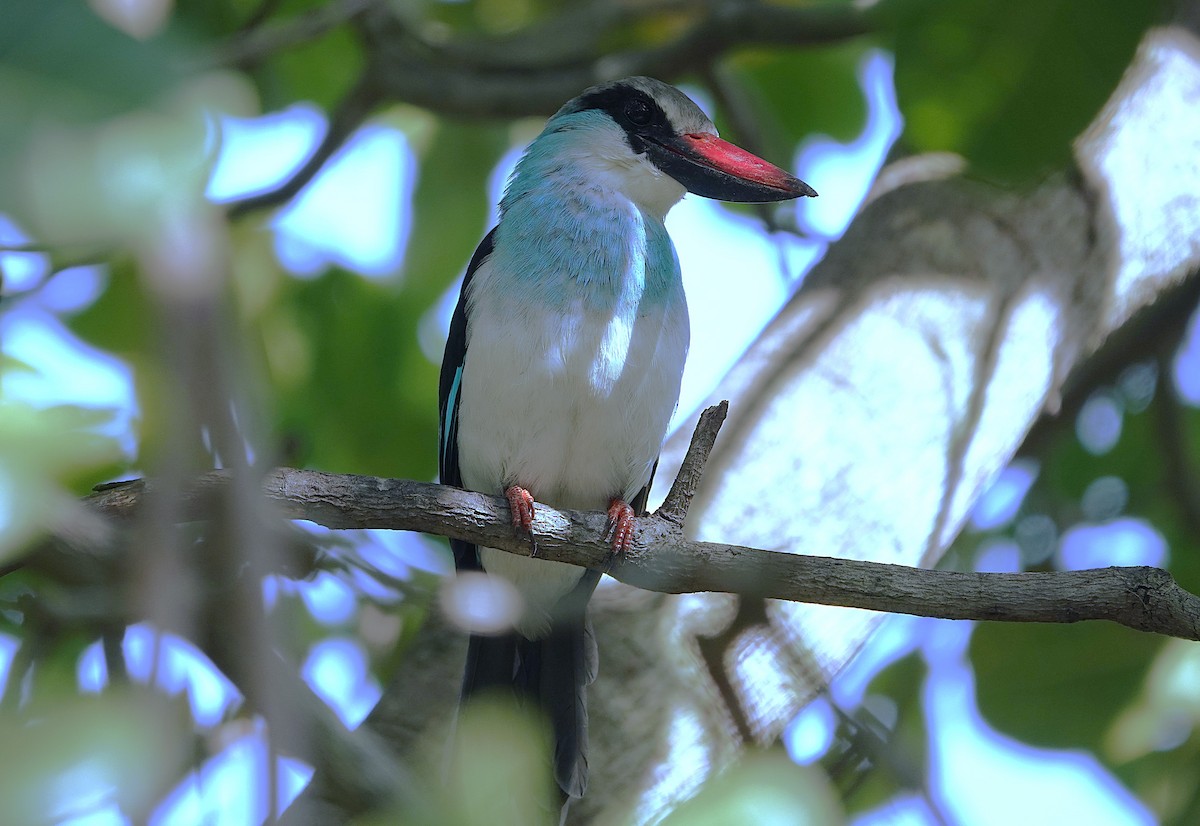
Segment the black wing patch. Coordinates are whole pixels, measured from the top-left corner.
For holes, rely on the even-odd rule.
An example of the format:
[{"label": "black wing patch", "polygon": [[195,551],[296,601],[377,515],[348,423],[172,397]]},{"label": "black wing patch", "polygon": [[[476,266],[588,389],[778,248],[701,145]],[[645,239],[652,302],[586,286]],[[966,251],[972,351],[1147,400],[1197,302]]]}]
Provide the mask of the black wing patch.
[{"label": "black wing patch", "polygon": [[656,473],[659,462],[659,459],[656,458],[646,485],[637,493],[629,504],[637,516],[642,516],[647,515],[648,509],[648,500],[650,492]]},{"label": "black wing patch", "polygon": [[[468,286],[475,272],[493,251],[495,228],[493,228],[480,243],[471,259],[464,278],[457,305],[452,317],[442,363],[439,384],[439,476],[441,483],[461,487],[462,483],[458,448],[458,418],[462,371],[466,353],[466,336],[467,320],[466,311]],[[458,569],[480,569],[477,550],[474,544],[452,539],[450,543]]]}]

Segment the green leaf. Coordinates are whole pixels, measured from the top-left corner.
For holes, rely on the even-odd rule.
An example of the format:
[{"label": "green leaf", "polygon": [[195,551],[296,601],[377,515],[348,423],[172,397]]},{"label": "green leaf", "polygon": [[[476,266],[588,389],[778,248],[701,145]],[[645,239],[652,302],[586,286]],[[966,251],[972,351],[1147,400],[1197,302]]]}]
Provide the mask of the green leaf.
[{"label": "green leaf", "polygon": [[54,135],[65,124],[76,125],[90,123],[144,106],[180,81],[189,46],[183,38],[163,36],[146,41],[137,41],[106,24],[83,3],[76,0],[5,0],[0,27],[0,110],[5,114],[0,120],[0,208],[13,209],[11,202],[21,191],[18,183],[25,180],[26,147]]},{"label": "green leaf", "polygon": [[1145,672],[1164,642],[1161,637],[1134,631],[1112,623],[1091,622],[1071,625],[999,623],[982,623],[973,634],[970,653],[976,671],[978,703],[983,716],[996,728],[1027,743],[1048,748],[1087,748],[1097,752],[1113,720],[1139,694]]},{"label": "green leaf", "polygon": [[546,822],[553,795],[548,756],[549,736],[545,720],[498,698],[486,698],[469,703],[459,716],[455,731],[448,771],[446,810],[457,815],[447,821],[467,826],[502,824],[534,824]]},{"label": "green leaf", "polygon": [[915,151],[951,150],[966,156],[977,175],[1021,182],[1069,162],[1072,141],[1097,114],[1130,61],[1144,30],[1158,19],[1163,4],[1154,0],[1107,0],[1088,4],[1074,0],[898,0],[892,12],[899,14],[896,35],[896,84],[900,107],[906,121],[905,139]]},{"label": "green leaf", "polygon": [[271,57],[259,74],[264,110],[284,108],[300,100],[312,101],[328,110],[333,109],[351,87],[360,73],[364,57],[360,43],[346,26],[339,26],[321,36],[281,51]]},{"label": "green leaf", "polygon": [[111,797],[127,811],[149,811],[160,796],[186,767],[189,738],[185,704],[143,689],[131,688],[98,696],[61,696],[47,709],[53,712],[33,715],[31,720],[0,717],[0,740],[6,745],[0,756],[0,800],[4,801],[5,823],[24,824],[62,822],[63,813],[80,811],[81,800],[100,801]]},{"label": "green leaf", "polygon": [[394,320],[400,309],[395,289],[339,269],[312,280],[285,279],[278,302],[267,311],[260,323],[265,361],[275,391],[278,419],[276,430],[292,448],[288,461],[334,471],[389,475],[411,473],[415,467],[402,459],[417,452],[411,442],[436,441],[436,422],[423,431],[397,412],[403,405],[405,376],[401,373],[402,351],[410,344],[394,334]]},{"label": "green leaf", "polygon": [[[0,101],[22,100],[42,117],[49,113],[58,118],[71,119],[104,117],[142,105],[168,89],[182,77],[179,49],[185,46],[179,39],[160,38],[138,41],[107,24],[82,3],[71,0],[6,0],[0,33]],[[5,125],[27,127],[31,124],[21,119],[22,112],[6,111]]]},{"label": "green leaf", "polygon": [[500,156],[509,147],[508,130],[500,126],[441,119],[432,134],[425,137],[418,149],[420,160],[420,177],[414,194],[412,231],[404,263],[403,290],[420,305],[429,305],[463,271],[476,246],[487,231],[486,220],[492,206],[488,201],[487,181]]},{"label": "green leaf", "polygon": [[787,51],[775,50],[757,50],[740,53],[730,61],[730,69],[750,98],[757,128],[761,130],[766,145],[760,148],[774,161],[786,165],[799,142],[813,133],[824,133],[846,143],[859,135],[866,123],[867,105],[857,77],[858,68],[867,52],[877,45],[867,38],[859,38],[849,42],[826,47]]},{"label": "green leaf", "polygon": [[112,417],[108,411],[66,406],[41,409],[21,403],[0,403],[0,456],[4,457],[0,470],[0,562],[61,520],[62,509],[76,506],[70,487],[82,479],[95,480],[98,470],[111,468],[120,458],[120,448],[116,441],[96,431]]}]

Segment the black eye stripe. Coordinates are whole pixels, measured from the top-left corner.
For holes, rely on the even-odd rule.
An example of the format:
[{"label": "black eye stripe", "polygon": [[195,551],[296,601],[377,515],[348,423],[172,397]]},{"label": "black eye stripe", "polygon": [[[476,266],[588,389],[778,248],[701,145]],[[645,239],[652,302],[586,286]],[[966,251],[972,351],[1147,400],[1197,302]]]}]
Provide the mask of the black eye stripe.
[{"label": "black eye stripe", "polygon": [[577,100],[569,111],[574,112],[596,109],[604,111],[628,132],[646,127],[671,131],[671,126],[665,112],[654,99],[638,88],[623,83],[602,88]]},{"label": "black eye stripe", "polygon": [[650,106],[643,100],[636,98],[627,103],[625,109],[625,114],[629,121],[636,125],[645,125],[649,123],[653,120],[654,113]]}]

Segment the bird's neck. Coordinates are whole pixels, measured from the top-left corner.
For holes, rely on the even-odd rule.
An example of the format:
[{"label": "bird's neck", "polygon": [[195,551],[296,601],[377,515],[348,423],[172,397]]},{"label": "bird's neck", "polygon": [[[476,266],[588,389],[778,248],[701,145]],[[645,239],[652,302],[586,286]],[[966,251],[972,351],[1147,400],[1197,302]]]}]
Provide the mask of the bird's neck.
[{"label": "bird's neck", "polygon": [[522,288],[539,292],[545,301],[581,299],[598,306],[625,300],[631,291],[639,293],[639,300],[661,300],[681,291],[678,261],[661,217],[644,209],[625,194],[592,175],[587,168],[558,160],[526,156],[516,171],[501,206],[502,215],[495,239],[495,262],[509,272],[521,274]]}]

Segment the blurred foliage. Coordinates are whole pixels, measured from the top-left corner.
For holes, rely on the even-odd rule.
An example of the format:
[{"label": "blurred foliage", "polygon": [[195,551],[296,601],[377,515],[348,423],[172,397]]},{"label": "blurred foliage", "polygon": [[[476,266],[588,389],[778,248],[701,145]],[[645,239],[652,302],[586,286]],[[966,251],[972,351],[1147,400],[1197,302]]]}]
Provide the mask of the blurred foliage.
[{"label": "blurred foliage", "polygon": [[[972,633],[968,657],[976,675],[976,698],[984,720],[1002,734],[1041,749],[1090,752],[1165,824],[1190,826],[1200,813],[1200,696],[1200,644],[1138,632],[1112,623],[1049,624],[979,623]],[[1196,461],[1200,435],[1200,410],[1182,405],[1167,378],[1130,392],[1129,375],[1154,373],[1143,363],[1126,369],[1114,386],[1097,387],[1092,396],[1114,401],[1120,413],[1120,437],[1110,449],[1096,454],[1084,448],[1071,419],[1062,420],[1036,456],[1040,472],[1018,511],[1002,527],[982,532],[966,531],[945,561],[952,567],[971,568],[976,555],[1000,539],[1021,546],[1028,570],[1051,570],[1062,563],[1054,551],[1060,537],[1075,526],[1128,517],[1144,520],[1164,537],[1169,551],[1166,566],[1184,588],[1197,592],[1200,539],[1166,470],[1168,452],[1180,452]],[[864,761],[839,784],[853,790],[847,800],[852,811],[864,811],[914,787],[896,767],[924,762],[920,705],[925,672],[920,654],[909,654],[881,671],[868,688],[868,702],[894,703],[899,715],[882,752],[860,747],[852,752]],[[1085,493],[1098,478],[1119,477],[1129,488],[1128,502],[1105,520],[1091,522],[1083,502]],[[1165,429],[1162,407],[1170,405],[1181,415],[1182,432]],[[824,762],[836,778],[845,753],[835,751]],[[1034,548],[1023,530],[1029,519],[1040,521]],[[842,738],[855,738],[862,724],[842,724]],[[1048,540],[1050,557],[1039,547]]]},{"label": "blurred foliage", "polygon": [[[97,475],[113,471],[118,465],[120,450],[115,440],[101,435],[97,430],[111,421],[106,411],[70,406],[58,406],[40,409],[20,402],[0,402],[0,498],[0,565],[34,541],[59,526],[64,520],[64,514],[77,507],[77,497]],[[8,370],[27,369],[9,364]]]},{"label": "blurred foliage", "polygon": [[548,771],[549,732],[541,720],[507,703],[483,699],[468,706],[460,716],[456,725],[448,775],[452,780],[447,784],[443,815],[449,814],[449,819],[436,821],[472,826],[495,823],[516,824],[547,822],[557,803],[553,780]]},{"label": "blurred foliage", "polygon": [[752,752],[742,756],[738,763],[711,782],[695,797],[685,802],[663,821],[664,826],[720,826],[738,823],[773,824],[792,824],[796,826],[830,826],[844,822],[844,814],[825,776],[814,768],[794,765],[782,750],[770,752]]},{"label": "blurred foliage", "polygon": [[[238,346],[269,427],[254,448],[259,458],[335,471],[428,479],[435,473],[437,366],[420,342],[488,225],[487,177],[524,125],[442,118],[397,101],[375,118],[404,132],[419,165],[408,248],[393,277],[373,280],[341,268],[300,280],[275,258],[268,211],[231,221],[202,194],[218,148],[214,115],[248,116],[308,100],[332,111],[372,63],[353,24],[341,21],[280,47],[233,60],[223,56],[250,32],[279,31],[339,4],[313,0],[178,0],[161,30],[134,37],[110,25],[79,0],[4,0],[0,38],[0,211],[11,215],[41,243],[106,261],[108,278],[97,301],[66,319],[77,336],[132,366],[139,410],[136,456],[122,458],[104,411],[0,402],[0,567],[19,558],[92,483],[152,466],[170,447],[171,370],[164,345],[175,332],[162,312],[161,240],[198,226],[215,227],[203,249],[222,262],[223,281],[207,285],[236,322],[226,333]],[[734,136],[753,131],[767,156],[784,164],[811,133],[849,141],[862,130],[867,112],[856,78],[864,55],[883,44],[893,47],[907,149],[959,151],[980,174],[1015,185],[1068,161],[1071,141],[1111,92],[1143,31],[1166,5],[1152,0],[881,0],[869,35],[803,49],[753,47],[724,54],[718,75],[738,111],[717,104],[716,120]],[[1039,746],[1092,749],[1169,823],[1200,823],[1199,735],[1159,736],[1200,719],[1194,696],[1177,687],[1196,667],[1193,647],[1102,625],[1059,627],[985,625],[977,628],[971,650],[983,713],[999,729]],[[0,820],[28,823],[46,813],[45,788],[119,789],[126,812],[144,813],[201,753],[181,701],[126,685],[87,697],[75,692],[77,659],[102,629],[24,610],[35,593],[84,609],[89,595],[18,573],[0,587],[1,626],[21,643],[0,709]],[[816,770],[793,767],[779,754],[752,754],[670,819],[677,825],[730,822],[836,822],[841,805],[858,812],[920,786],[926,748],[919,694],[926,670],[912,654],[881,672],[870,692],[889,699],[896,718],[849,720],[824,766],[835,780],[836,796]],[[492,0],[456,3],[410,0],[387,4],[438,55],[460,51],[483,60],[500,44],[531,65],[566,61],[570,48],[645,50],[671,44],[710,4],[669,3],[638,18],[622,4]],[[1109,454],[1094,457],[1066,430],[1051,443],[1023,513],[1049,515],[1062,531],[1079,520],[1082,491],[1099,475],[1118,475],[1130,488],[1128,511],[1150,520],[1169,542],[1171,569],[1185,587],[1200,592],[1200,553],[1153,456],[1163,448],[1151,411],[1127,415],[1121,440]],[[428,822],[496,823],[493,792],[527,788],[529,801],[547,797],[537,728],[503,710],[480,708],[462,720],[456,759],[485,784],[450,790]],[[385,684],[422,616],[427,587],[380,595],[395,583],[335,564],[336,543],[325,542],[326,568],[343,577],[358,604],[340,621],[318,621],[298,595],[306,584],[285,587],[274,612],[292,630],[296,656],[330,635],[353,633],[366,639],[375,676]],[[1191,444],[1200,444],[1200,414],[1187,412]],[[987,537],[967,536],[958,549],[964,559]],[[210,450],[199,432],[185,439],[196,455]],[[576,26],[582,12],[614,26]],[[535,822],[537,812],[513,812],[513,822]],[[5,358],[3,375],[30,369]],[[705,71],[675,78],[705,85]],[[993,535],[1012,537],[1021,518]],[[79,776],[93,786],[54,785]],[[15,306],[6,292],[0,314]]]},{"label": "blurred foliage", "polygon": [[[874,39],[863,37],[847,43],[801,51],[750,50],[735,55],[730,61],[730,68],[739,88],[744,89],[755,114],[754,126],[763,136],[762,154],[782,161],[792,156],[796,146],[815,131],[824,132],[839,141],[850,142],[861,132],[866,122],[867,107],[859,86],[857,74],[860,64],[871,49],[879,47]],[[820,78],[820,83],[808,82],[807,78]]]},{"label": "blurred foliage", "polygon": [[130,688],[109,691],[102,695],[75,695],[68,684],[30,723],[0,716],[0,739],[5,745],[6,754],[20,757],[3,760],[0,776],[0,794],[5,822],[16,826],[65,821],[97,804],[118,803],[125,812],[140,813],[142,820],[187,767],[187,733],[191,727],[187,705],[146,689]]},{"label": "blurred foliage", "polygon": [[972,638],[972,660],[978,676],[977,694],[985,715],[997,728],[1031,745],[1047,748],[1086,748],[1097,751],[1104,738],[1106,729],[1097,726],[1097,720],[1111,720],[1134,699],[1147,669],[1164,640],[1109,623],[1085,623],[1065,633],[1062,627],[1041,624],[987,623],[977,628]]},{"label": "blurred foliage", "polygon": [[1074,0],[896,0],[896,92],[906,120],[905,142],[915,151],[950,150],[966,157],[975,173],[1001,181],[1025,181],[1070,162],[1071,143],[1097,113],[1125,69],[1144,30],[1161,19],[1168,4],[1151,0],[1109,0],[1100,4]]},{"label": "blurred foliage", "polygon": [[866,702],[848,718],[843,718],[839,727],[839,739],[822,763],[836,784],[849,812],[862,812],[881,806],[898,795],[921,790],[928,754],[927,734],[924,715],[920,704],[921,688],[928,672],[919,655],[909,654],[880,670],[869,685]]},{"label": "blurred foliage", "polygon": [[[1195,643],[1164,639],[1109,624],[1092,623],[1071,627],[986,624],[973,637],[971,656],[979,675],[978,693],[981,711],[997,728],[1028,743],[1056,748],[1089,749],[1167,824],[1191,824],[1200,810],[1194,790],[1200,786],[1200,734],[1195,699]],[[1166,473],[1169,452],[1195,457],[1195,434],[1200,433],[1200,411],[1182,406],[1168,378],[1160,376],[1157,390],[1132,394],[1126,381],[1093,392],[1115,401],[1122,413],[1120,437],[1112,448],[1097,455],[1084,449],[1073,431],[1065,429],[1040,458],[1043,470],[1007,534],[1011,536],[1024,517],[1041,513],[1052,517],[1060,535],[1074,525],[1088,521],[1082,501],[1086,490],[1098,477],[1118,477],[1128,486],[1129,500],[1119,515],[1143,519],[1164,537],[1169,552],[1165,566],[1185,589],[1200,590],[1200,539],[1180,503],[1180,493]],[[1173,406],[1186,425],[1182,434],[1164,427],[1163,406]],[[1121,378],[1143,368],[1135,364]]]}]

